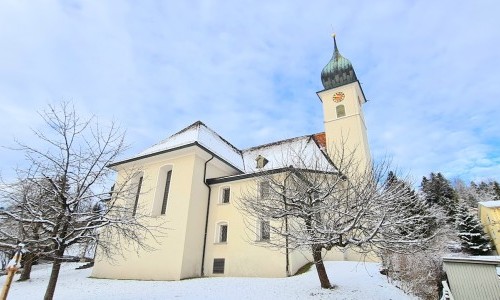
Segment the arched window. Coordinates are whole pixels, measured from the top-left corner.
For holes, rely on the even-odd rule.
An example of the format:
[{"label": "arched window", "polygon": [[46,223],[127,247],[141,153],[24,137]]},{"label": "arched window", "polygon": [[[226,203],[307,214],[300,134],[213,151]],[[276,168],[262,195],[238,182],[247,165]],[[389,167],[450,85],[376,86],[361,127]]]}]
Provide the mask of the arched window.
[{"label": "arched window", "polygon": [[336,108],[336,110],[337,118],[344,117],[346,114],[345,110],[345,106],[343,105],[338,105]]},{"label": "arched window", "polygon": [[167,206],[169,198],[172,176],[172,165],[168,165],[161,167],[159,172],[157,185],[156,186],[156,190],[153,208],[153,215],[156,216],[161,215],[165,215],[167,211]]}]

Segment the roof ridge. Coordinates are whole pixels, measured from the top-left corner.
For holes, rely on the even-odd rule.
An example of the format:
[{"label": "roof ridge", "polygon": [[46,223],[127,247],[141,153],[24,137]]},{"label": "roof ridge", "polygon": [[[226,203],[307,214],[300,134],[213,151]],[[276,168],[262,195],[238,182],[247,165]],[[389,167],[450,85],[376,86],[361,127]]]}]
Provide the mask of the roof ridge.
[{"label": "roof ridge", "polygon": [[[241,154],[242,150],[239,149],[225,139],[214,130],[206,125],[206,124],[199,120],[197,121],[196,121],[190,125],[171,135],[155,144],[154,143],[151,147],[164,143],[173,137],[177,136],[185,132],[194,128],[204,127],[205,128],[215,135],[234,150]],[[197,134],[199,138],[199,131]]]},{"label": "roof ridge", "polygon": [[314,137],[315,134],[310,134],[306,135],[280,140],[273,142],[260,145],[251,147],[240,151],[245,152],[255,150],[261,148],[277,145],[282,144],[296,140],[302,139],[305,138],[310,138]]},{"label": "roof ridge", "polygon": [[150,146],[151,147],[153,147],[161,144],[167,141],[171,138],[189,130],[189,129],[202,125],[206,126],[204,123],[198,120],[192,124],[169,136]]},{"label": "roof ridge", "polygon": [[202,126],[207,127],[204,123],[199,120],[181,130],[176,133],[175,133],[167,138],[167,139],[180,134],[189,130],[193,128],[200,127]]}]

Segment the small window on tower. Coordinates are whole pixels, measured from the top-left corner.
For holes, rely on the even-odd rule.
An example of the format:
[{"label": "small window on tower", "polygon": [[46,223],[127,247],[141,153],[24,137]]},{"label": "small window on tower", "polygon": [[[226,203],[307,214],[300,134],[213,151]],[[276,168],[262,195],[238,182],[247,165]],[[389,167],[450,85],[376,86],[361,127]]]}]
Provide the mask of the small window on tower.
[{"label": "small window on tower", "polygon": [[346,114],[345,110],[345,106],[344,105],[340,105],[336,107],[336,110],[337,118],[344,117]]}]

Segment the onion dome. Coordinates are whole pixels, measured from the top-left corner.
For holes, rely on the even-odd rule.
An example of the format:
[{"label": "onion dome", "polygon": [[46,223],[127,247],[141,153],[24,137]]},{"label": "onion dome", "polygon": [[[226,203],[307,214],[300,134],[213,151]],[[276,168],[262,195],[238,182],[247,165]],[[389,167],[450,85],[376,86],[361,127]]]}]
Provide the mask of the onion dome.
[{"label": "onion dome", "polygon": [[321,79],[325,90],[331,89],[357,81],[357,78],[351,62],[342,56],[338,50],[336,42],[335,35],[333,35],[334,43],[334,51],[333,55],[331,59],[328,63],[323,69],[321,73]]}]

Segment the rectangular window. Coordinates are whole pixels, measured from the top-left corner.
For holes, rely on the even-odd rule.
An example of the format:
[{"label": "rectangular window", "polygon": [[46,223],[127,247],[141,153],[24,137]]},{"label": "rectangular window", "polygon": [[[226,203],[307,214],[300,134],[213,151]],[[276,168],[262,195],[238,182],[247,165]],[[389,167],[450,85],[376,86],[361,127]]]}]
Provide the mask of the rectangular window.
[{"label": "rectangular window", "polygon": [[226,242],[227,242],[227,238],[228,226],[226,225],[220,225],[220,231],[219,242],[223,243]]},{"label": "rectangular window", "polygon": [[166,211],[167,204],[169,192],[170,184],[171,180],[172,170],[168,171],[167,173],[165,187],[163,198],[162,206],[161,211],[161,215],[165,215]]},{"label": "rectangular window", "polygon": [[226,259],[216,258],[213,263],[213,274],[224,274],[225,260]]},{"label": "rectangular window", "polygon": [[271,240],[270,239],[270,222],[268,221],[261,221],[260,224],[260,240],[265,241]]},{"label": "rectangular window", "polygon": [[134,205],[133,209],[132,216],[135,216],[136,214],[137,209],[138,205],[138,202],[140,194],[143,178],[143,176],[142,175],[139,179],[137,187],[137,190]]},{"label": "rectangular window", "polygon": [[270,183],[268,181],[264,181],[260,183],[260,197],[263,198],[267,198],[269,196],[270,192]]},{"label": "rectangular window", "polygon": [[230,197],[230,188],[223,188],[222,193],[222,203],[229,203]]},{"label": "rectangular window", "polygon": [[336,107],[336,113],[338,118],[343,117],[346,115],[345,109],[344,105],[340,105]]}]

